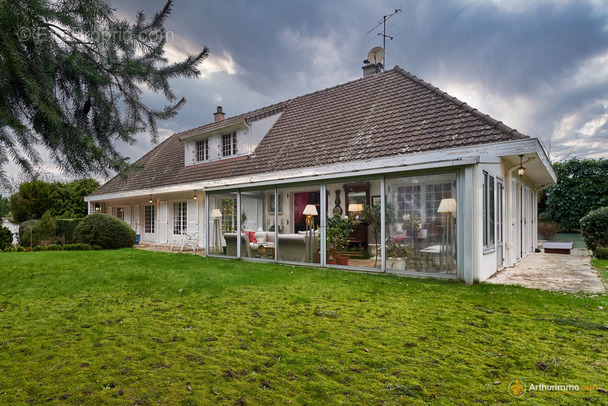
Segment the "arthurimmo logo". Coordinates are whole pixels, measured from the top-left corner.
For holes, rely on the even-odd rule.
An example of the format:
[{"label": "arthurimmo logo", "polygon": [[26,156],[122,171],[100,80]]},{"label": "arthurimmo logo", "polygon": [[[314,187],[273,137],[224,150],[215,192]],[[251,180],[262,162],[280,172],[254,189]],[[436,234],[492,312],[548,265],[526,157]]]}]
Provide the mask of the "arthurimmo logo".
[{"label": "arthurimmo logo", "polygon": [[526,391],[526,387],[525,383],[521,380],[518,379],[513,381],[509,384],[508,390],[511,395],[515,397],[523,396],[524,395]]}]

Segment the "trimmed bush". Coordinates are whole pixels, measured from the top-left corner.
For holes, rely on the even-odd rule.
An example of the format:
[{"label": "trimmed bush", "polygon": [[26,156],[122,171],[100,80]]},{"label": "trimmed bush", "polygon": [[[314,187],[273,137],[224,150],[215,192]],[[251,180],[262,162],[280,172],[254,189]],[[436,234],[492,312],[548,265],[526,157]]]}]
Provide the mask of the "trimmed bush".
[{"label": "trimmed bush", "polygon": [[21,252],[44,251],[78,251],[97,250],[101,250],[102,248],[98,246],[92,246],[88,244],[70,244],[62,245],[56,244],[52,244],[47,246],[36,246],[31,249],[28,247],[24,247],[20,246],[7,248],[4,252]]},{"label": "trimmed bush", "polygon": [[13,236],[11,230],[6,227],[0,227],[0,250],[4,250],[12,246]]},{"label": "trimmed bush", "polygon": [[553,221],[553,218],[550,212],[544,211],[546,212],[539,213],[538,218],[538,222],[546,222]]},{"label": "trimmed bush", "polygon": [[608,206],[590,212],[580,220],[582,236],[588,248],[593,251],[594,256],[598,256],[596,251],[597,247],[608,247]]},{"label": "trimmed bush", "polygon": [[83,219],[79,218],[77,219],[59,219],[56,221],[57,225],[56,232],[56,236],[66,244],[73,244],[73,234],[75,229],[81,221]]},{"label": "trimmed bush", "polygon": [[608,247],[596,247],[596,250],[595,255],[597,258],[598,259],[604,260],[608,260]]},{"label": "trimmed bush", "polygon": [[131,247],[135,244],[136,234],[134,230],[125,222],[108,214],[98,213],[87,215],[74,230],[73,239],[75,243],[80,243],[92,245],[97,245],[105,249],[114,249]]}]

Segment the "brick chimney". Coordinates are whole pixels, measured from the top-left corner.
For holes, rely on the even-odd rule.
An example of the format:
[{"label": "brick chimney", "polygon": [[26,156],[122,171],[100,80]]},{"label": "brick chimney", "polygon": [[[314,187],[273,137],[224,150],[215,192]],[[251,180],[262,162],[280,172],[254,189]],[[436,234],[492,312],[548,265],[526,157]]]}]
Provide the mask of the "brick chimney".
[{"label": "brick chimney", "polygon": [[214,122],[218,122],[224,120],[225,116],[225,114],[222,110],[222,106],[217,106],[217,112],[213,113],[214,117]]},{"label": "brick chimney", "polygon": [[382,68],[382,64],[380,63],[376,64],[370,63],[366,60],[364,61],[365,65],[362,67],[363,71],[363,78],[364,78],[375,75],[381,72]]}]

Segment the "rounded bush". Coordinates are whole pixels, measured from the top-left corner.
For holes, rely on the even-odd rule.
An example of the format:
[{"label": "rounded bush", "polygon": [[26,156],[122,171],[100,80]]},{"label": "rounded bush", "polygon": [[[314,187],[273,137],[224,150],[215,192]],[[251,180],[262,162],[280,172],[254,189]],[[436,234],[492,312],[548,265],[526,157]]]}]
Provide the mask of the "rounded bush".
[{"label": "rounded bush", "polygon": [[608,247],[608,206],[590,212],[580,220],[581,231],[585,242],[588,248],[593,251],[595,256],[597,247]]},{"label": "rounded bush", "polygon": [[131,247],[135,244],[136,238],[136,233],[126,222],[108,214],[98,213],[87,215],[74,230],[73,239],[75,243],[94,245],[98,245],[104,249],[114,249]]}]

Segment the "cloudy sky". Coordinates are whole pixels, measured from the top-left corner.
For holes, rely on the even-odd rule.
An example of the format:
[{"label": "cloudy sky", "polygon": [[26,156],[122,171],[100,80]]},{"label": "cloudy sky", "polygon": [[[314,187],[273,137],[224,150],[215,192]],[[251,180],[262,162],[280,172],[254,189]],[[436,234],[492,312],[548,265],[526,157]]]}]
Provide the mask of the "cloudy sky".
[{"label": "cloudy sky", "polygon": [[[381,27],[374,28],[383,16],[402,10],[387,21],[387,34],[395,37],[386,44],[387,69],[397,65],[523,133],[542,139],[554,161],[575,157],[608,158],[608,0],[385,0],[363,1],[269,0],[259,1],[237,0],[212,1],[178,0],[166,25],[171,37],[166,49],[169,59],[176,60],[209,46],[211,54],[201,67],[201,78],[173,81],[177,94],[185,96],[188,102],[176,118],[160,124],[162,137],[210,122],[217,105],[221,105],[229,117],[290,98],[360,78],[362,62],[371,48],[382,45]],[[133,18],[138,10],[144,10],[149,17],[165,3],[161,0],[114,2],[119,17]],[[134,161],[152,148],[148,135],[144,134],[135,146],[124,145],[124,153]],[[160,98],[146,95],[152,105],[163,103]]]}]

